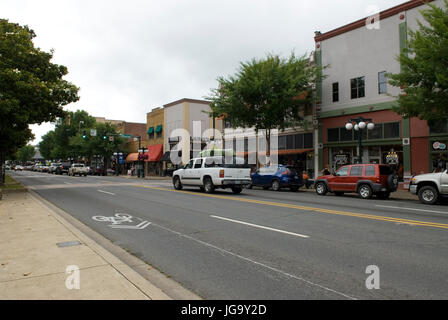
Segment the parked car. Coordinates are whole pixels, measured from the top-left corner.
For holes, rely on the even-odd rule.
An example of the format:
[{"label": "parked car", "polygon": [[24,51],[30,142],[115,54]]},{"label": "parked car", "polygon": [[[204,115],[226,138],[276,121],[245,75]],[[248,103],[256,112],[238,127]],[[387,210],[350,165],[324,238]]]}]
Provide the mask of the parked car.
[{"label": "parked car", "polygon": [[5,165],[5,170],[11,170],[11,166],[9,165]]},{"label": "parked car", "polygon": [[409,188],[409,191],[413,194],[418,195],[420,202],[424,204],[434,204],[438,202],[442,197],[448,196],[448,171],[446,170],[442,172],[423,174],[411,177]]},{"label": "parked car", "polygon": [[57,167],[58,167],[62,164],[60,163],[51,163],[49,167],[48,173],[52,174],[56,173],[56,171]]},{"label": "parked car", "polygon": [[82,175],[87,176],[87,168],[84,164],[80,163],[73,163],[69,169],[68,175],[73,176],[77,175],[82,176]]},{"label": "parked car", "polygon": [[24,167],[20,165],[16,165],[14,168],[15,171],[22,171]]},{"label": "parked car", "polygon": [[251,184],[250,173],[250,167],[246,164],[244,164],[244,159],[239,159],[234,157],[232,163],[226,163],[223,157],[218,156],[216,157],[208,157],[191,159],[184,167],[173,172],[173,176],[172,180],[175,189],[178,190],[182,189],[184,185],[191,186],[196,186],[207,193],[213,193],[215,189],[221,188],[224,189],[229,188],[236,194],[240,193],[245,185]]},{"label": "parked car", "polygon": [[304,184],[302,175],[297,173],[297,172],[293,167],[281,165],[272,165],[270,166],[262,167],[251,175],[251,186],[258,186],[262,187],[266,190],[270,188],[275,191],[279,191],[283,188],[288,188],[292,191],[297,191]]},{"label": "parked car", "polygon": [[68,174],[69,170],[70,166],[71,168],[71,163],[69,162],[63,162],[56,168],[55,172],[56,174],[60,174],[61,175],[65,173]]},{"label": "parked car", "polygon": [[106,175],[106,170],[105,172],[104,166],[96,166],[92,171],[92,173],[93,175],[104,176]]},{"label": "parked car", "polygon": [[42,166],[41,168],[41,172],[48,172],[49,168],[49,166]]},{"label": "parked car", "polygon": [[315,190],[318,195],[324,195],[331,192],[338,196],[348,193],[358,193],[361,198],[368,199],[375,195],[379,198],[385,199],[389,198],[391,192],[397,191],[398,185],[398,177],[391,166],[386,165],[376,164],[354,164],[340,167],[334,174],[326,175],[318,177],[315,181]]}]

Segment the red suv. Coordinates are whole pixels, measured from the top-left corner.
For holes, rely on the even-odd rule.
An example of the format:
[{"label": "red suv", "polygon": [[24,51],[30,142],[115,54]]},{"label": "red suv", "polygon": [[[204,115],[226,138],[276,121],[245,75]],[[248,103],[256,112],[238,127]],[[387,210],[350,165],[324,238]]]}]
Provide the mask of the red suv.
[{"label": "red suv", "polygon": [[362,199],[369,199],[375,194],[378,198],[385,199],[389,198],[391,192],[396,191],[398,186],[398,177],[390,166],[377,164],[354,164],[340,167],[334,174],[321,176],[316,179],[315,184],[315,190],[318,195],[324,195],[328,192],[332,192],[339,196],[345,193],[358,193]]}]

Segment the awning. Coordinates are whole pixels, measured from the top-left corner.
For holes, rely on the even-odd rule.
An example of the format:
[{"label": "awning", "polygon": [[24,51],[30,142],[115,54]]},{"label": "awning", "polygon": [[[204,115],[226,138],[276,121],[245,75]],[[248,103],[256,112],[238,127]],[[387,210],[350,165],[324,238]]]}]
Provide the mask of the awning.
[{"label": "awning", "polygon": [[153,145],[147,146],[148,152],[147,151],[148,157],[149,158],[144,161],[148,162],[158,162],[162,158],[163,148],[163,144],[156,144],[158,145]]},{"label": "awning", "polygon": [[149,127],[147,131],[147,135],[148,133],[149,135],[154,133],[154,127]]},{"label": "awning", "polygon": [[307,149],[293,149],[283,150],[271,151],[271,154],[286,155],[299,154],[301,154],[315,150],[311,148]]},{"label": "awning", "polygon": [[158,133],[162,132],[162,125],[158,125],[156,128],[155,132]]},{"label": "awning", "polygon": [[127,162],[133,162],[138,161],[138,153],[132,153],[128,154],[128,155],[125,160]]}]

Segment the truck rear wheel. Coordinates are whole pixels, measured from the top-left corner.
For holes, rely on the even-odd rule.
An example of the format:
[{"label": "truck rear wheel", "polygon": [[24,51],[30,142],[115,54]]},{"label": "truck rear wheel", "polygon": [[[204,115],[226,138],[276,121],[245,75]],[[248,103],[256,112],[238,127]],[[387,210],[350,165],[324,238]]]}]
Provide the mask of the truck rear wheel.
[{"label": "truck rear wheel", "polygon": [[204,189],[206,193],[210,193],[209,194],[214,192],[215,188],[212,181],[210,177],[205,177],[204,180]]},{"label": "truck rear wheel", "polygon": [[236,194],[238,194],[242,192],[242,187],[233,187],[231,188],[233,193]]}]

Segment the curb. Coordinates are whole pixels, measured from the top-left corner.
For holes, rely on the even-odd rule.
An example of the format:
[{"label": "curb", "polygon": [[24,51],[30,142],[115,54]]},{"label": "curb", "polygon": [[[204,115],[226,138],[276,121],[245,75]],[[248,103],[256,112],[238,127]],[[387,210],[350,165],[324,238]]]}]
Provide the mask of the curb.
[{"label": "curb", "polygon": [[[89,247],[145,295],[152,300],[161,300],[188,299],[197,300],[202,298],[197,296],[172,280],[167,278],[144,262],[128,253],[123,249],[115,245],[98,233],[88,227],[51,203],[41,197],[35,191],[30,191],[31,198],[50,212],[53,217],[64,226],[82,242]],[[145,266],[145,270],[151,269],[152,276],[158,282],[176,294],[167,294],[161,288],[157,287],[139,272],[133,269],[129,263],[123,261],[132,261],[132,265],[139,267]],[[107,244],[108,250],[97,242],[100,238],[103,245]],[[95,240],[92,239],[91,235],[95,235]]]},{"label": "curb", "polygon": [[[418,200],[418,197],[415,195],[413,195],[408,192],[410,194],[403,195],[397,194],[397,192],[392,192],[390,196],[390,199],[397,200]],[[310,187],[309,189],[304,188],[300,188],[299,191],[306,192],[315,192],[315,191],[314,187]],[[403,191],[403,190],[401,191],[402,193]]]}]

